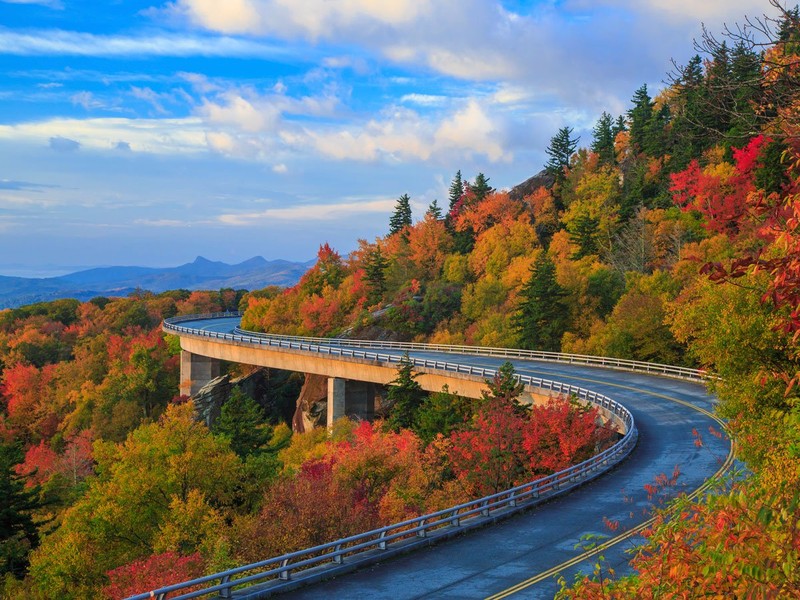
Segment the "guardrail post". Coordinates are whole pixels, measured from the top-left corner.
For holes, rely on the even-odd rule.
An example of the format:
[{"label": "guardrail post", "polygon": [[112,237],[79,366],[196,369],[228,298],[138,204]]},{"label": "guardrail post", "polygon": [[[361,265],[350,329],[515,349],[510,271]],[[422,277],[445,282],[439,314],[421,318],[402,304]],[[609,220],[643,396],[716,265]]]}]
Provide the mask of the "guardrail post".
[{"label": "guardrail post", "polygon": [[517,505],[517,500],[515,492],[511,492],[511,493],[508,500],[509,504],[509,506],[514,507],[518,506]]},{"label": "guardrail post", "polygon": [[[221,589],[219,596],[226,599],[231,598],[231,586]],[[226,575],[221,579],[220,584],[226,584],[230,582],[230,575]]]},{"label": "guardrail post", "polygon": [[386,530],[382,531],[379,537],[380,540],[378,544],[378,548],[382,550],[384,550],[387,548],[387,544],[385,540],[386,534]]},{"label": "guardrail post", "polygon": [[484,516],[489,516],[490,512],[490,510],[488,506],[488,500],[484,500],[481,504],[482,508],[481,513]]},{"label": "guardrail post", "polygon": [[420,524],[423,528],[416,532],[417,537],[423,538],[427,537],[427,530],[425,527],[425,519],[420,520]]},{"label": "guardrail post", "polygon": [[341,544],[337,544],[334,550],[335,554],[333,559],[336,564],[342,564],[343,562],[343,554],[341,554],[341,550],[342,546]]},{"label": "guardrail post", "polygon": [[[287,568],[280,571],[278,576],[280,580],[287,581],[291,579],[291,569]],[[284,559],[281,563],[281,568],[287,567],[288,563],[289,563],[289,559]]]}]

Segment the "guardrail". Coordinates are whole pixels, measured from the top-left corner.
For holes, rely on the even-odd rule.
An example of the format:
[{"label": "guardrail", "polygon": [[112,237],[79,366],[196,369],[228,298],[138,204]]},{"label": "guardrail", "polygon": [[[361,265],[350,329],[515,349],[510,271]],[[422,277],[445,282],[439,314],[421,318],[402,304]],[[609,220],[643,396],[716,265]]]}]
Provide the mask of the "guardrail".
[{"label": "guardrail", "polygon": [[[262,333],[244,330],[237,326],[233,333],[244,338],[258,338],[288,341],[328,346],[428,351],[452,354],[525,359],[576,365],[592,366],[652,374],[693,381],[704,381],[717,378],[714,374],[699,369],[609,357],[602,357],[587,355],[491,347],[383,341],[295,336]],[[187,329],[181,330],[175,326],[181,322],[212,318],[242,316],[241,312],[230,312],[205,315],[192,315],[167,319],[164,324],[165,329],[189,334]],[[205,332],[211,334],[215,332]]]},{"label": "guardrail", "polygon": [[[625,435],[610,448],[583,462],[543,478],[488,496],[439,511],[339,540],[133,596],[127,600],[165,599],[168,595],[200,586],[201,589],[170,597],[174,600],[186,600],[216,593],[221,598],[257,596],[261,597],[305,579],[320,578],[319,569],[343,571],[379,561],[399,552],[407,551],[419,543],[430,543],[482,525],[488,520],[501,518],[563,493],[608,471],[628,456],[637,443],[638,435],[633,416],[626,408],[609,397],[584,388],[531,376],[516,374],[517,379],[527,386],[575,396],[600,407],[622,424]],[[373,360],[390,363],[399,363],[403,356],[354,349],[338,343],[343,340],[260,335],[238,329],[238,333],[223,333],[196,329],[180,325],[185,322],[220,317],[238,317],[239,313],[217,313],[212,315],[178,317],[165,321],[163,329],[176,333],[248,344],[265,345],[351,358]],[[462,373],[484,378],[495,377],[497,370],[451,362],[411,357],[410,361],[418,367]],[[397,349],[419,349],[443,352],[438,345],[420,344],[401,344]],[[299,570],[306,573],[290,584],[292,573]],[[241,594],[233,591],[237,586],[254,586]],[[468,347],[447,346],[460,349]]]},{"label": "guardrail", "polygon": [[[283,588],[289,587],[293,572],[329,565],[340,572],[383,560],[400,552],[406,552],[421,544],[429,544],[483,525],[487,522],[508,516],[561,494],[598,476],[622,461],[635,447],[638,435],[631,416],[630,423],[631,427],[623,438],[610,448],[589,459],[570,468],[508,490],[374,530],[313,547],[136,595],[126,600],[166,599],[168,594],[201,586],[205,587],[177,596],[172,596],[170,600],[185,600],[215,593],[221,598],[264,597]],[[244,585],[256,586],[237,594],[233,588]],[[266,588],[263,580],[271,580],[272,585]],[[309,579],[321,577],[317,571]]]}]

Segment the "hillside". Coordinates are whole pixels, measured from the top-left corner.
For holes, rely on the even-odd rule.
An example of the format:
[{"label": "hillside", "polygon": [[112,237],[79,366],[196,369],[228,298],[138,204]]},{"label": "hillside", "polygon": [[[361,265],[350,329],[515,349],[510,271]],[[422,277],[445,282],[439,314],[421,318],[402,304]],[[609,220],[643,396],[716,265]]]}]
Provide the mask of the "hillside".
[{"label": "hillside", "polygon": [[233,265],[197,257],[193,262],[170,268],[154,268],[130,266],[95,268],[57,277],[41,278],[0,277],[0,309],[53,300],[60,298],[74,298],[85,301],[97,296],[111,295],[124,296],[138,289],[158,293],[173,289],[185,289],[189,290],[230,288],[237,289],[257,289],[272,285],[293,286],[314,261],[302,263],[280,260],[268,261],[259,256]]}]

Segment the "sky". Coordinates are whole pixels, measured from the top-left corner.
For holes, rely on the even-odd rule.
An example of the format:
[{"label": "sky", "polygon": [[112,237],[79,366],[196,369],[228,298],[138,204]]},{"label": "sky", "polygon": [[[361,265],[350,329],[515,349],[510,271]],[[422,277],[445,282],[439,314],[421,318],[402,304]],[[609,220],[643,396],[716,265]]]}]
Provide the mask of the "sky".
[{"label": "sky", "polygon": [[107,265],[176,266],[199,256],[234,264],[258,254],[268,259],[309,260],[326,241],[344,255],[357,247],[357,240],[385,235],[396,198],[408,192],[416,220],[434,199],[446,207],[449,183],[459,168],[468,180],[482,171],[496,189],[510,188],[538,172],[546,161],[545,147],[560,127],[571,127],[587,146],[594,123],[604,110],[616,116],[628,110],[633,92],[644,83],[655,96],[672,68],[671,59],[682,65],[694,54],[692,42],[701,35],[701,23],[714,32],[772,10],[766,0],[41,0],[0,0],[0,275],[42,276]]}]

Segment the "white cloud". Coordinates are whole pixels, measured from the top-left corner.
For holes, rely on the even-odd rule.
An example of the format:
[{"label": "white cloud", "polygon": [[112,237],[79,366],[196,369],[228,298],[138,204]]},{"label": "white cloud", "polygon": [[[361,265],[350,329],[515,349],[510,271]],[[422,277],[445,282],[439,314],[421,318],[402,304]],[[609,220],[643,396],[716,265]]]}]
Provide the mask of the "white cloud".
[{"label": "white cloud", "polygon": [[74,94],[70,97],[71,103],[81,106],[86,110],[104,107],[103,102],[97,100],[91,92],[87,91],[82,91]]},{"label": "white cloud", "polygon": [[342,2],[331,2],[327,0],[229,0],[222,2],[215,0],[178,0],[172,6],[175,11],[182,13],[193,22],[205,28],[230,34],[295,34],[315,39],[329,36],[332,29],[357,26],[361,27],[371,24],[394,25],[412,23],[422,14],[428,12],[428,4],[414,0],[395,0],[388,2],[377,2],[373,0],[349,0]]},{"label": "white cloud", "polygon": [[193,117],[181,119],[136,119],[114,118],[72,119],[56,118],[42,121],[30,122],[13,125],[0,125],[0,139],[37,144],[49,144],[51,139],[63,139],[77,143],[82,148],[106,151],[116,146],[120,139],[124,139],[133,150],[158,154],[177,154],[194,153],[206,150],[207,146],[202,121],[198,118]]},{"label": "white cloud", "polygon": [[433,106],[445,104],[449,100],[449,96],[412,93],[404,95],[400,98],[400,103],[410,103],[425,106]]},{"label": "white cloud", "polygon": [[360,202],[345,202],[334,204],[313,204],[282,208],[271,208],[260,212],[238,213],[231,213],[219,215],[217,219],[221,223],[234,226],[248,226],[256,224],[260,221],[272,221],[276,220],[305,222],[310,221],[329,221],[351,216],[378,213],[388,213],[392,211],[397,200],[391,199]]},{"label": "white cloud", "polygon": [[288,172],[288,168],[285,164],[281,163],[279,164],[273,165],[272,170],[274,172],[278,174],[284,174]]},{"label": "white cloud", "polygon": [[514,157],[505,151],[501,144],[503,137],[502,133],[486,112],[476,101],[472,99],[466,107],[441,124],[435,135],[435,143],[438,148],[447,148],[458,149],[469,154],[484,154],[493,162],[501,160],[509,160]]},{"label": "white cloud", "polygon": [[189,227],[197,223],[192,223],[188,221],[184,220],[158,219],[136,219],[133,224],[149,227],[180,227],[178,228]]},{"label": "white cloud", "polygon": [[59,0],[0,0],[1,1],[6,3],[15,4],[29,4],[40,5],[48,7],[59,10],[63,10],[64,7],[62,2]]},{"label": "white cloud", "polygon": [[188,35],[160,35],[126,36],[98,35],[80,32],[57,30],[32,30],[25,33],[3,29],[0,33],[0,53],[14,55],[53,55],[119,57],[142,56],[170,56],[175,57],[198,56],[223,57],[253,57],[268,58],[286,54],[287,50],[255,41],[228,37]]}]

